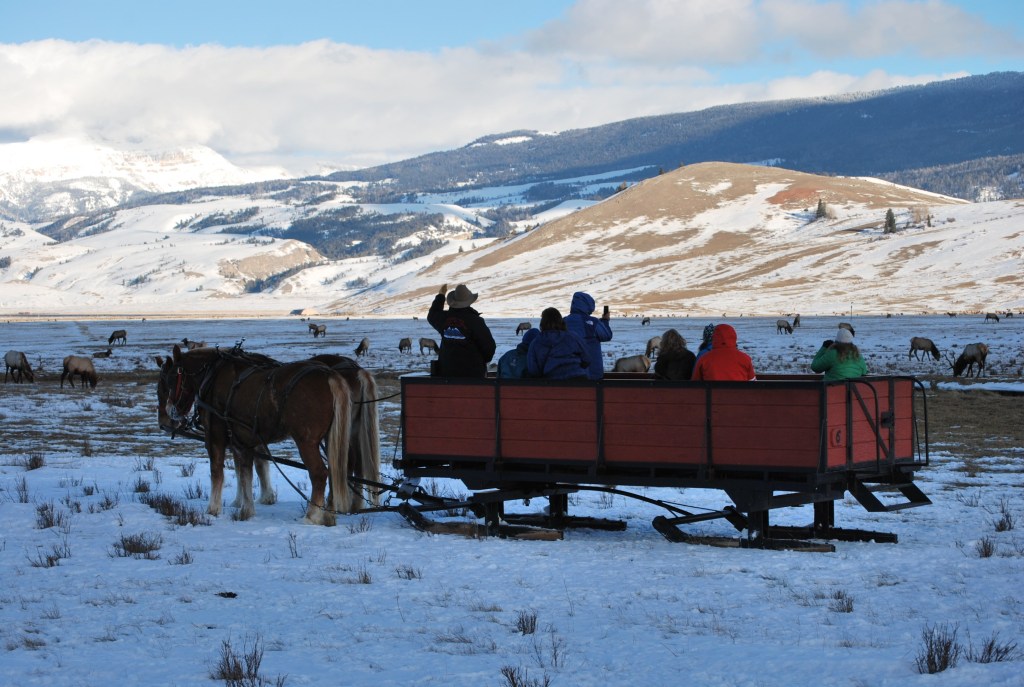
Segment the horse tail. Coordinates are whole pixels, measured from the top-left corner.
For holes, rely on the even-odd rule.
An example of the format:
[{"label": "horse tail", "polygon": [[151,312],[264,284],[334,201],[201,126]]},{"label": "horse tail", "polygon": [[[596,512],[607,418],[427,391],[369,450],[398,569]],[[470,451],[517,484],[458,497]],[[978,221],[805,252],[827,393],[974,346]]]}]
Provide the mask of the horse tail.
[{"label": "horse tail", "polygon": [[347,479],[349,470],[348,463],[351,423],[351,403],[344,379],[337,373],[332,372],[329,377],[329,385],[332,397],[333,419],[328,433],[327,456],[330,479],[331,502],[330,507],[334,512],[349,512],[351,502]]},{"label": "horse tail", "polygon": [[[378,389],[375,379],[371,373],[364,369],[359,369],[358,374],[360,389],[360,404],[356,412],[359,418],[356,441],[362,476],[365,480],[380,481],[380,471],[379,418],[377,405]],[[371,487],[369,491],[374,505],[379,505],[379,492]]]}]

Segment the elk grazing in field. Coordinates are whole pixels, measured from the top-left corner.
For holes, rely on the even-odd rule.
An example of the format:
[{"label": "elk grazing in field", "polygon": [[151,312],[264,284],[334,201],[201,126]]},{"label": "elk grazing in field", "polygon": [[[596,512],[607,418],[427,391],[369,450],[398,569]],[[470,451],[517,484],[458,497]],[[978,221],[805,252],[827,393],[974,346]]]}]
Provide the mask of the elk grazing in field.
[{"label": "elk grazing in field", "polygon": [[370,342],[368,338],[364,337],[359,344],[355,350],[355,354],[358,356],[362,356],[369,352],[370,346]]},{"label": "elk grazing in field", "polygon": [[81,386],[84,390],[87,381],[91,388],[95,388],[98,380],[94,365],[91,359],[83,356],[69,355],[63,359],[63,368],[60,385],[62,389],[66,378],[73,389],[74,387],[74,377],[78,376],[80,380]]},{"label": "elk grazing in field", "polygon": [[312,324],[312,323],[307,326],[309,326],[309,330],[312,334],[314,338],[326,336],[326,325],[322,324]]},{"label": "elk grazing in field", "polygon": [[113,345],[114,343],[118,343],[122,345],[126,345],[127,341],[127,335],[126,330],[120,329],[112,332],[112,333],[108,339],[108,345]]},{"label": "elk grazing in field", "polygon": [[959,377],[966,369],[968,377],[974,377],[974,365],[978,364],[978,371],[977,376],[981,376],[984,371],[989,350],[988,344],[980,343],[973,343],[965,346],[963,351],[955,361],[947,354],[946,360],[951,364],[954,376]]},{"label": "elk grazing in field", "polygon": [[410,338],[402,338],[399,343],[399,349],[400,353],[411,352],[411,348],[412,346]]},{"label": "elk grazing in field", "polygon": [[777,334],[783,333],[792,334],[793,332],[793,327],[787,320],[783,319],[778,319],[776,323],[777,330]]},{"label": "elk grazing in field", "polygon": [[34,375],[30,365],[26,356],[22,351],[13,351],[6,352],[5,359],[6,368],[5,375],[5,384],[8,379],[8,373],[15,383],[19,383],[26,378],[28,382],[34,382]]},{"label": "elk grazing in field", "polygon": [[995,313],[990,313],[985,314],[984,322],[986,323],[993,320],[996,324],[1000,321],[1000,317]]},{"label": "elk grazing in field", "polygon": [[516,332],[517,336],[527,331],[531,328],[531,323],[527,321],[523,321],[525,322],[521,322],[517,325]]},{"label": "elk grazing in field", "polygon": [[660,349],[662,338],[661,336],[655,336],[650,338],[647,344],[645,353],[646,357],[651,358],[656,352],[660,352]]},{"label": "elk grazing in field", "polygon": [[650,359],[644,355],[635,355],[617,359],[613,368],[613,372],[647,373],[650,367]]},{"label": "elk grazing in field", "polygon": [[800,315],[798,312],[794,317],[792,324],[792,327],[796,328],[801,326],[800,323]]},{"label": "elk grazing in field", "polygon": [[644,316],[641,321],[641,325],[643,326],[650,325],[651,323],[651,318],[647,316]]},{"label": "elk grazing in field", "polygon": [[424,354],[424,350],[431,351],[436,354],[438,354],[439,350],[437,342],[431,338],[420,338],[419,341],[420,354]]},{"label": "elk grazing in field", "polygon": [[916,359],[920,360],[919,353],[931,354],[936,361],[941,359],[939,350],[932,340],[922,337],[912,337],[910,340],[910,349],[908,353],[908,361],[912,356]]}]

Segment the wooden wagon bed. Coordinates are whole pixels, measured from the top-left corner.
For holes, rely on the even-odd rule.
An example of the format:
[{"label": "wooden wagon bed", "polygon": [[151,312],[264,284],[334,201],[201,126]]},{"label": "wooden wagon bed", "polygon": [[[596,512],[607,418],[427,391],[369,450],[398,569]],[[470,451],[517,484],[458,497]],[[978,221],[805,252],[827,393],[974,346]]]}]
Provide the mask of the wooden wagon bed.
[{"label": "wooden wagon bed", "polygon": [[[409,375],[402,378],[402,456],[397,464],[407,477],[440,477],[461,480],[472,490],[489,526],[504,521],[503,502],[546,495],[550,500],[549,513],[535,521],[554,528],[578,524],[567,514],[568,494],[585,489],[614,489],[645,486],[724,490],[733,503],[717,512],[695,514],[673,508],[672,517],[658,516],[653,524],[664,536],[677,541],[693,540],[678,525],[724,517],[748,536],[738,545],[791,546],[802,538],[895,541],[895,535],[835,528],[833,503],[849,492],[869,511],[889,511],[931,503],[913,482],[914,472],[928,463],[927,418],[915,414],[915,395],[924,389],[913,377],[883,376],[827,383],[815,376],[766,376],[755,382],[664,382],[645,375],[610,374],[601,382],[557,382],[545,380],[451,379]],[[799,528],[770,526],[768,515],[772,509],[814,503],[814,524]],[[901,493],[899,502],[883,501],[875,495],[880,489]]]}]

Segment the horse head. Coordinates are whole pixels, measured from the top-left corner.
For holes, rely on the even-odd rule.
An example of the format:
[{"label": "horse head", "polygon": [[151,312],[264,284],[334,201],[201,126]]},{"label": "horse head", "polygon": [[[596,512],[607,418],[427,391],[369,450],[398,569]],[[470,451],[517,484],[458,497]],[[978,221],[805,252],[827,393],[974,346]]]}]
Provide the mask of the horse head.
[{"label": "horse head", "polygon": [[170,357],[166,359],[157,359],[160,369],[157,386],[159,423],[162,428],[174,431],[186,423],[188,414],[194,405],[199,389],[199,379],[208,365],[204,358],[209,357],[200,353],[211,349],[198,349],[195,353],[183,352],[180,346],[175,343]]}]

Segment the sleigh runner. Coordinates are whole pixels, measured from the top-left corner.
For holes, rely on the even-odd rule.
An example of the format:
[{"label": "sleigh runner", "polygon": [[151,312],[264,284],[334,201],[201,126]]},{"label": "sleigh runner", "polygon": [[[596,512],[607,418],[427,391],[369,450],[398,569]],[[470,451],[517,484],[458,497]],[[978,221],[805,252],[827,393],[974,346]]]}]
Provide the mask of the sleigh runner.
[{"label": "sleigh runner", "polygon": [[[439,477],[460,480],[475,493],[468,501],[494,531],[513,522],[558,529],[575,526],[617,526],[614,522],[579,521],[568,514],[568,495],[583,490],[611,491],[665,506],[671,515],[654,518],[653,526],[670,540],[744,546],[831,549],[831,545],[806,540],[868,540],[896,542],[894,534],[837,528],[834,521],[834,503],[849,493],[869,512],[887,512],[931,503],[913,481],[914,473],[928,464],[927,414],[917,417],[914,400],[919,392],[923,409],[924,389],[913,377],[883,376],[827,383],[814,376],[761,376],[757,382],[664,382],[644,374],[609,374],[600,382],[559,383],[547,380],[449,379],[419,376],[402,377],[402,457],[396,464],[408,478]],[[661,487],[723,490],[733,503],[715,511],[695,513],[618,488],[623,487]],[[699,538],[686,533],[680,526],[721,518],[747,534],[745,538]],[[769,522],[772,509],[813,504],[814,521],[805,527],[779,527]],[[505,514],[505,502],[547,496],[548,512],[531,516]],[[900,495],[897,501],[877,497],[880,490]],[[428,529],[431,522],[419,514],[415,525]]]}]

